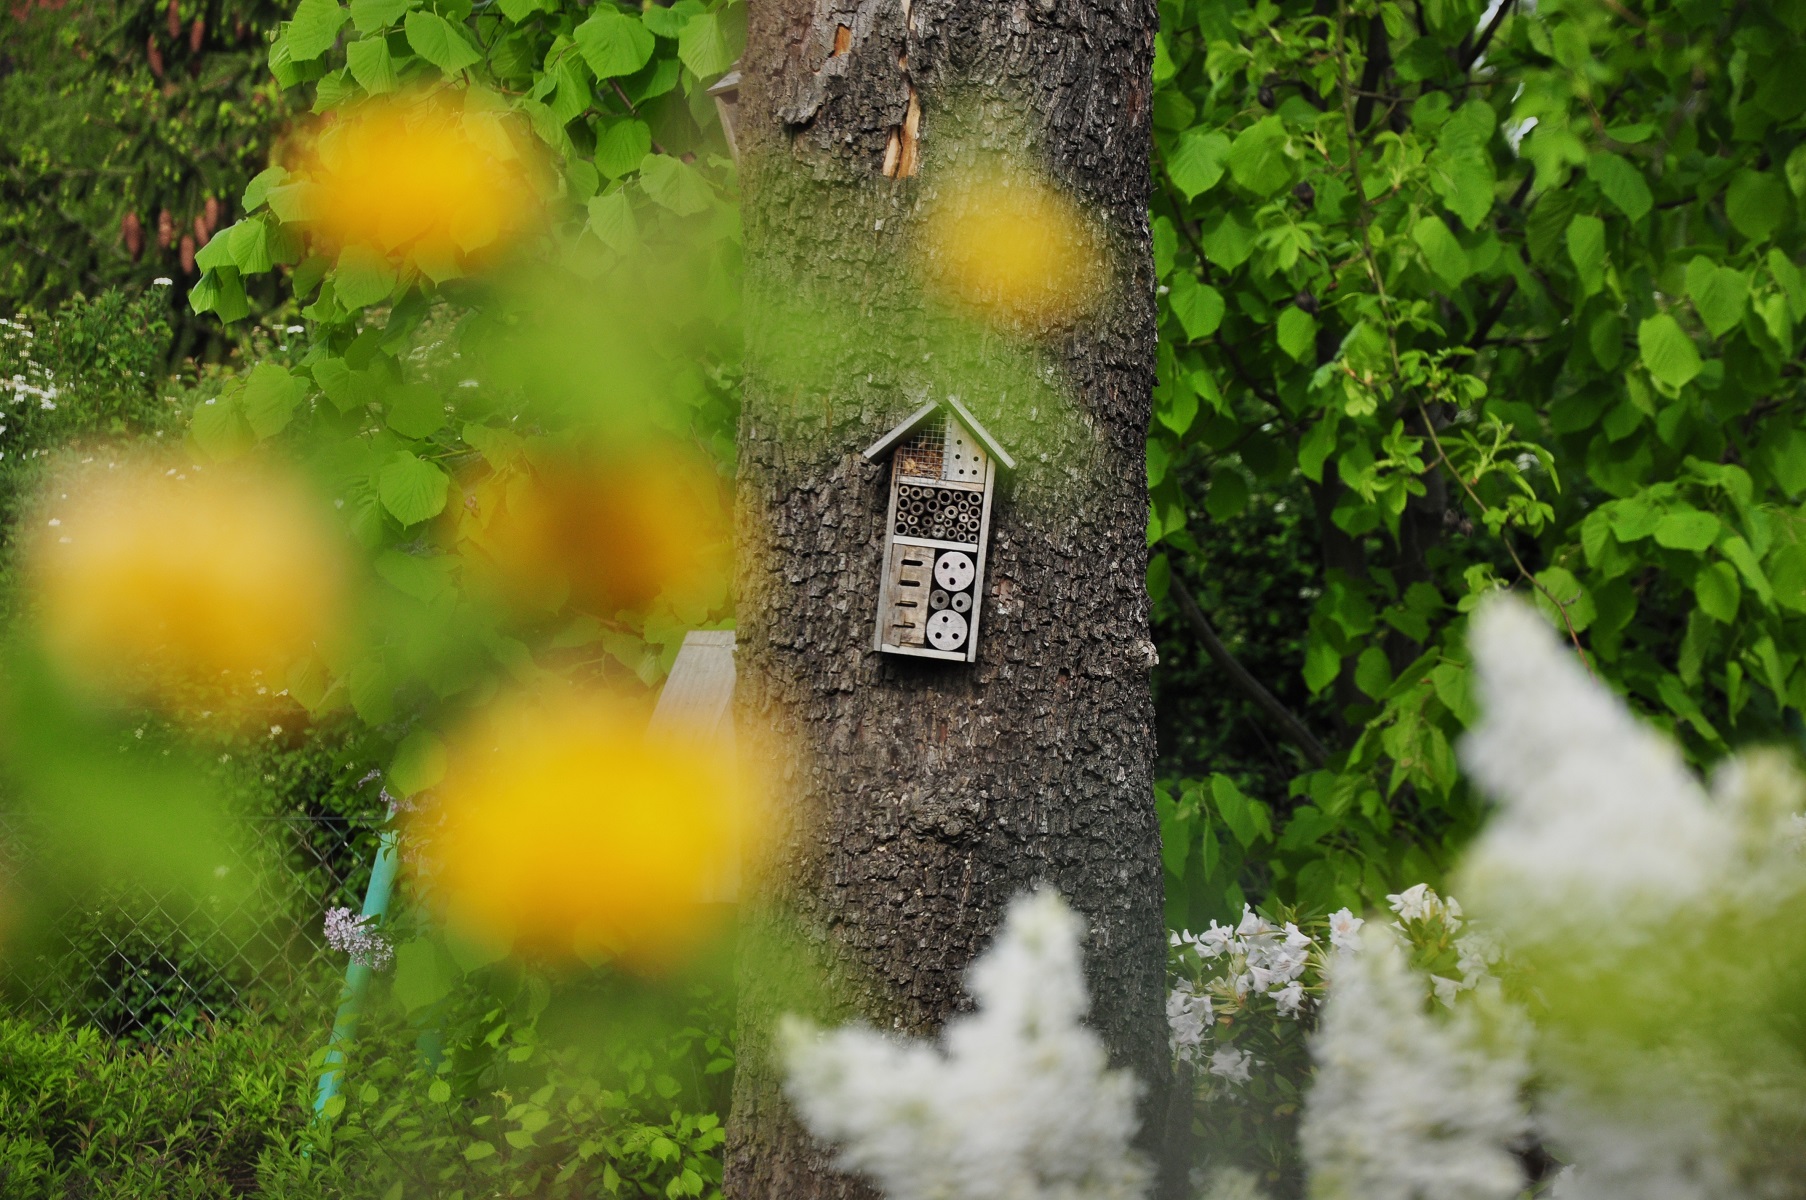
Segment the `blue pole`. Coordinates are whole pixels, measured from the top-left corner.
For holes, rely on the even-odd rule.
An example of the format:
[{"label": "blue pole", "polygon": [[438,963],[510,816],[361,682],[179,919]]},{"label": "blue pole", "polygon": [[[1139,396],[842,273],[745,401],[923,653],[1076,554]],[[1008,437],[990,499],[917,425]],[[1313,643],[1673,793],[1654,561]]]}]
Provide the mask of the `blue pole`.
[{"label": "blue pole", "polygon": [[[313,1106],[316,1116],[322,1113],[329,1100],[340,1091],[346,1049],[355,1034],[372,971],[368,965],[354,961],[347,968],[342,1002],[337,1011]],[[380,918],[386,914],[398,865],[397,835],[393,830],[382,834],[362,908],[364,918]]]}]

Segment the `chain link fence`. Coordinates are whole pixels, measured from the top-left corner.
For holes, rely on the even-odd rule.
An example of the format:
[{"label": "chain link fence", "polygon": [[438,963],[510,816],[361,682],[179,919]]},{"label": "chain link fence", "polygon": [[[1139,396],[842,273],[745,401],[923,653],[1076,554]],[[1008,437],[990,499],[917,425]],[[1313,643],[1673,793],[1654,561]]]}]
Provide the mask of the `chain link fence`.
[{"label": "chain link fence", "polygon": [[[380,816],[296,815],[242,816],[234,859],[225,867],[247,881],[230,904],[124,884],[70,906],[37,926],[9,950],[0,982],[0,1006],[15,1016],[35,1020],[89,1023],[118,1039],[157,1040],[191,1034],[206,1024],[242,1018],[329,1025],[344,975],[345,957],[325,944],[322,919],[331,907],[360,908],[379,837]],[[22,818],[0,807],[0,884],[20,875],[34,839]]]}]

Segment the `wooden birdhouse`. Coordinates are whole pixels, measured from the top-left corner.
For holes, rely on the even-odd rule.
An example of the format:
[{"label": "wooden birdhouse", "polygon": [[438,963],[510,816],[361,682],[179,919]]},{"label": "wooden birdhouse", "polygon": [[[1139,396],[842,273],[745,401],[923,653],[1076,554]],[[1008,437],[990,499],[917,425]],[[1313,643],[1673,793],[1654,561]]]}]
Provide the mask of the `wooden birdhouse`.
[{"label": "wooden birdhouse", "polygon": [[976,659],[989,528],[997,470],[1015,468],[1015,461],[957,398],[950,396],[924,405],[863,452],[869,462],[889,456],[891,465],[882,572],[873,648],[881,652],[956,661]]}]

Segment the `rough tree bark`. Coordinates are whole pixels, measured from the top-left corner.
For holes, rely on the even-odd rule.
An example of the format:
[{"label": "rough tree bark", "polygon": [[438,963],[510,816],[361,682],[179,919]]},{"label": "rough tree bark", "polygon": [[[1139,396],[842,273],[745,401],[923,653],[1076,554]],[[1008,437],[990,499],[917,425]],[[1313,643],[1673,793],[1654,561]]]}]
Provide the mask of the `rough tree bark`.
[{"label": "rough tree bark", "polygon": [[[761,0],[752,4],[740,112],[751,346],[740,435],[739,711],[743,729],[773,729],[780,778],[779,853],[747,886],[748,945],[779,927],[798,938],[832,994],[827,1019],[862,1018],[906,1034],[928,1034],[965,1003],[960,981],[1013,895],[1043,880],[1057,886],[1090,923],[1087,965],[1097,1027],[1116,1059],[1146,1081],[1149,1148],[1160,1134],[1167,1086],[1161,865],[1151,789],[1154,754],[1147,602],[1145,435],[1155,372],[1155,313],[1147,202],[1154,0]],[[956,153],[1003,149],[1055,181],[1106,233],[1114,265],[1108,299],[1071,326],[1030,340],[1066,415],[988,395],[962,396],[1022,462],[996,502],[979,661],[970,665],[884,657],[872,651],[888,467],[864,463],[858,453],[938,385],[927,305],[906,280],[938,163]],[[868,1196],[865,1186],[836,1174],[788,1113],[769,1054],[771,1019],[792,1001],[798,962],[748,955],[742,972],[740,1061],[728,1147],[728,1195],[738,1200]],[[805,332],[811,382],[773,365],[765,347],[799,332],[760,330],[761,317],[794,302],[803,280],[844,301]],[[996,331],[979,340],[978,356],[1022,354],[1024,340]]]}]

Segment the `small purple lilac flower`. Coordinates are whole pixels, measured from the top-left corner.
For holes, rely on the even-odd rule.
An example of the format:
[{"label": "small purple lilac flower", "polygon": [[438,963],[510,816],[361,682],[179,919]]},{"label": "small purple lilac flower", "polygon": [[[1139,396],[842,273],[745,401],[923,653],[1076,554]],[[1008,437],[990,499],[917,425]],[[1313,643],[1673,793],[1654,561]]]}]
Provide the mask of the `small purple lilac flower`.
[{"label": "small purple lilac flower", "polygon": [[325,915],[324,936],[330,947],[348,955],[353,963],[364,965],[374,970],[383,970],[393,959],[393,948],[388,940],[366,925],[374,918],[355,914],[350,908],[334,907]]}]

